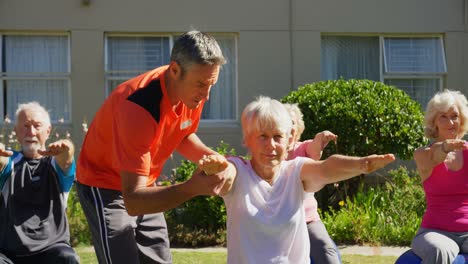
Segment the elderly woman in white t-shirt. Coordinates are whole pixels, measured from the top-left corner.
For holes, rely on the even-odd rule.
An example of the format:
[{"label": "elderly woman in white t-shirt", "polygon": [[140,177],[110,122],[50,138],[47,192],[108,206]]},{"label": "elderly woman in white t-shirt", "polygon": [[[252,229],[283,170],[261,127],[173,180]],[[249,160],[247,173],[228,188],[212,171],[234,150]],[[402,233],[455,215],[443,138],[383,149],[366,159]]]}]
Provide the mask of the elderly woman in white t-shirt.
[{"label": "elderly woman in white t-shirt", "polygon": [[286,162],[292,122],[289,113],[279,101],[266,97],[261,97],[247,105],[242,114],[242,125],[245,145],[250,150],[251,160],[234,157],[228,158],[228,163],[218,157],[208,156],[199,161],[199,167],[204,171],[216,172],[216,168],[227,166],[223,173],[225,180],[219,194],[224,200],[227,210],[227,243],[229,264],[248,263],[288,263],[301,264],[310,263],[309,252],[310,248],[303,204],[305,192],[316,192],[327,184],[347,179],[362,173],[368,173],[383,167],[395,159],[392,154],[357,157],[334,155],[323,161],[317,161],[301,157]]}]

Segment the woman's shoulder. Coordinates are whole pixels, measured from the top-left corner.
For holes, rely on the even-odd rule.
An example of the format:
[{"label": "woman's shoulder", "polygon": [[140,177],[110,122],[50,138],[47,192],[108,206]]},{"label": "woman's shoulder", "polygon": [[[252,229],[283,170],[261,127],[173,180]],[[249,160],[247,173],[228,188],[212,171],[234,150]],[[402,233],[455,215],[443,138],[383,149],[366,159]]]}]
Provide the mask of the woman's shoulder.
[{"label": "woman's shoulder", "polygon": [[247,164],[249,160],[244,157],[240,156],[226,156],[226,157],[229,161],[236,162],[241,162]]}]

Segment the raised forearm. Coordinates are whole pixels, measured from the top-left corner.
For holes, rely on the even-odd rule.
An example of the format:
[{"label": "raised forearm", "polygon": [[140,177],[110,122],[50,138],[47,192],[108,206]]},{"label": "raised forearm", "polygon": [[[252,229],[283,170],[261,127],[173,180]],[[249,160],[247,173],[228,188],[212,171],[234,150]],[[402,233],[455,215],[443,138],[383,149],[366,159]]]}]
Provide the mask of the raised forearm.
[{"label": "raised forearm", "polygon": [[63,171],[67,171],[68,169],[71,165],[73,161],[74,157],[74,147],[73,143],[69,140],[65,139],[58,142],[56,143],[61,144],[63,144],[63,146],[66,146],[62,152],[55,156],[58,165],[60,166]]},{"label": "raised forearm", "polygon": [[9,158],[7,157],[0,156],[0,171],[1,173],[8,164],[9,160]]},{"label": "raised forearm", "polygon": [[138,215],[152,213],[162,212],[176,207],[182,203],[198,195],[218,195],[224,181],[224,177],[219,174],[211,175],[207,175],[198,168],[189,179],[185,182],[169,186],[159,186],[147,187],[146,182],[148,177],[129,172],[122,171],[120,174],[122,182],[122,192],[127,210],[130,215]]},{"label": "raised forearm", "polygon": [[351,178],[360,174],[365,173],[365,167],[364,165],[365,161],[363,157],[355,157],[340,155],[333,155],[323,162],[323,175],[326,180],[326,184],[344,180]]},{"label": "raised forearm", "polygon": [[308,157],[315,160],[320,160],[322,153],[322,145],[320,141],[314,139],[313,141],[309,141],[306,149],[307,157]]},{"label": "raised forearm", "polygon": [[5,145],[2,143],[0,143],[0,172],[8,165],[9,159],[9,155],[10,157],[13,153],[13,152],[9,150],[5,150]]},{"label": "raised forearm", "polygon": [[193,197],[197,196],[195,191],[187,181],[183,183],[167,186],[143,187],[131,192],[124,193],[124,199],[125,205],[129,214],[134,216],[153,213],[163,212],[175,208]]}]

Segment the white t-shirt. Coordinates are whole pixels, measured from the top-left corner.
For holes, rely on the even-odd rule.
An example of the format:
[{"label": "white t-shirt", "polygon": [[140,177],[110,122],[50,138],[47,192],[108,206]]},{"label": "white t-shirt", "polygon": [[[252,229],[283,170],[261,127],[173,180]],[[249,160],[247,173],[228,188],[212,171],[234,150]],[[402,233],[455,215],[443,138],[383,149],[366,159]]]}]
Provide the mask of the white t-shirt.
[{"label": "white t-shirt", "polygon": [[293,160],[282,162],[279,173],[272,186],[257,175],[252,168],[250,161],[233,157],[228,159],[237,167],[237,176],[230,192],[223,197],[227,210],[227,236],[228,264],[248,264],[281,263],[300,264],[310,263],[309,253],[310,247],[303,203],[305,194],[302,182],[299,175],[305,158],[297,158]]}]

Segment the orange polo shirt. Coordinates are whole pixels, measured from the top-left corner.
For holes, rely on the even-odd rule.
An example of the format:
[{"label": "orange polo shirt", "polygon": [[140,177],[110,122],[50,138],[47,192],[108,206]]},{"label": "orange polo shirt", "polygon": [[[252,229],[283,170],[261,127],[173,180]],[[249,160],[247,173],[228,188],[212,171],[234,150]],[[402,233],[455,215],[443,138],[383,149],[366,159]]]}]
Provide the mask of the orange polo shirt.
[{"label": "orange polo shirt", "polygon": [[160,174],[165,162],[183,139],[197,130],[203,106],[203,101],[197,108],[192,110],[181,103],[174,109],[168,98],[164,75],[169,66],[163,66],[126,81],[117,87],[106,100],[97,113],[86,135],[78,161],[77,170],[77,181],[86,185],[115,190],[121,190],[121,183],[120,172],[125,171],[148,176],[147,185],[152,186]]}]

